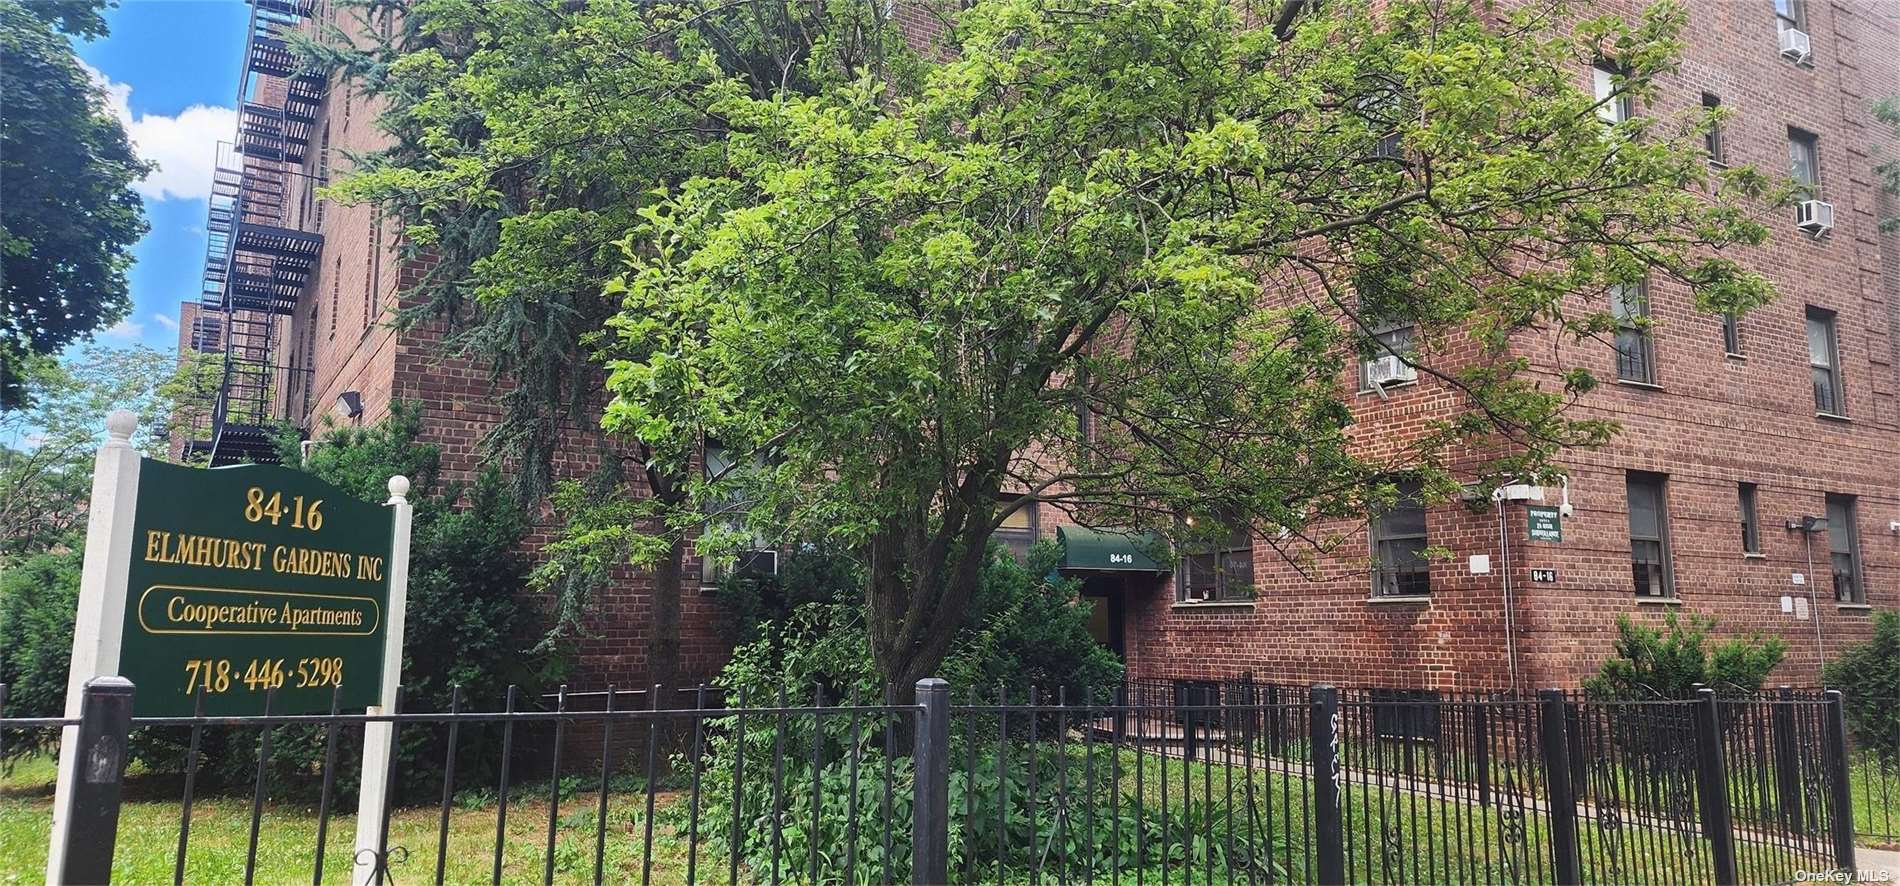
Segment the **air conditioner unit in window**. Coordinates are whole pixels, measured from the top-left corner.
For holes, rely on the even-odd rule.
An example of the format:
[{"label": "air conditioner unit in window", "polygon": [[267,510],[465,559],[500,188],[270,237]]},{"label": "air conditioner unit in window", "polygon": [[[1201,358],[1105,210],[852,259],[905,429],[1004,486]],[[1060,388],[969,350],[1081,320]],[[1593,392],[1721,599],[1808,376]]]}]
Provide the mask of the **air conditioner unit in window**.
[{"label": "air conditioner unit in window", "polygon": [[1793,28],[1789,28],[1779,31],[1779,47],[1782,55],[1798,63],[1807,62],[1811,56],[1811,41],[1808,34],[1801,30]]},{"label": "air conditioner unit in window", "polygon": [[750,550],[739,552],[733,571],[738,576],[748,578],[776,577],[778,570],[778,552],[774,550]]},{"label": "air conditioner unit in window", "polygon": [[730,559],[707,560],[702,578],[702,586],[710,588],[718,585],[729,577],[754,580],[776,576],[778,571],[778,551],[769,549],[739,551]]},{"label": "air conditioner unit in window", "polygon": [[1797,209],[1797,227],[1817,239],[1827,234],[1834,225],[1834,209],[1830,203],[1818,200],[1806,200],[1799,203]]},{"label": "air conditioner unit in window", "polygon": [[1366,367],[1366,379],[1369,387],[1378,388],[1401,383],[1415,381],[1417,377],[1416,368],[1395,354],[1386,354],[1369,362]]}]

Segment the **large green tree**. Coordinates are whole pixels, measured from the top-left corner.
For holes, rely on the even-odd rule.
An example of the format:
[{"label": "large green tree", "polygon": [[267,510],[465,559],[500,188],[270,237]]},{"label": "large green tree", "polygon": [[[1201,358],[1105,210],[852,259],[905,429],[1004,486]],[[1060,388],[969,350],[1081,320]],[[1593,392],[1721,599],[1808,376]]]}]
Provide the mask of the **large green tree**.
[{"label": "large green tree", "polygon": [[142,419],[133,444],[150,456],[162,456],[168,447],[171,415],[176,407],[172,393],[179,364],[174,353],[144,347],[108,348],[94,345],[73,350],[58,360],[41,356],[27,361],[21,387],[30,405],[0,414],[0,568],[25,556],[60,548],[81,546],[95,450],[105,439],[105,415],[116,409],[130,409]]},{"label": "large green tree", "polygon": [[151,167],[137,158],[120,122],[106,109],[104,95],[82,67],[68,38],[104,36],[103,0],[53,0],[49,2],[0,1],[0,145],[0,336],[0,411],[21,406],[29,358],[48,355],[123,317],[130,308],[126,276],[131,260],[129,249],[147,230],[141,199],[132,187]]},{"label": "large green tree", "polygon": [[[1415,476],[1441,496],[1465,482],[1542,475],[1562,447],[1600,443],[1614,428],[1566,410],[1595,384],[1578,347],[1556,376],[1530,373],[1510,342],[1527,334],[1600,341],[1617,325],[1606,293],[1616,284],[1683,284],[1703,311],[1744,311],[1771,296],[1767,284],[1724,252],[1766,237],[1743,201],[1770,190],[1751,169],[1714,174],[1697,149],[1705,117],[1603,119],[1607,104],[1627,99],[1643,109],[1679,53],[1683,9],[1663,2],[1632,22],[1426,0],[1262,4],[1236,0],[977,0],[959,15],[947,49],[915,84],[868,72],[809,94],[730,89],[708,111],[727,128],[723,166],[671,189],[627,239],[622,311],[611,321],[609,428],[642,440],[694,426],[764,457],[715,493],[747,504],[754,526],[795,538],[828,538],[866,551],[870,645],[885,678],[903,687],[936,669],[974,592],[987,538],[1014,510],[1046,502],[1093,524],[1150,528],[1191,543],[1240,522],[1272,544],[1292,545],[1327,518],[1358,517],[1392,496],[1394,471]],[[1416,323],[1428,371],[1465,401],[1397,447],[1357,446],[1344,371],[1380,322]],[[1601,102],[1583,87],[1593,62],[1614,66],[1616,95]]]},{"label": "large green tree", "polygon": [[[594,591],[630,564],[652,572],[651,679],[671,686],[679,656],[680,585],[686,548],[705,522],[697,508],[703,477],[695,465],[703,429],[691,421],[649,427],[609,447],[598,475],[556,486],[556,453],[585,454],[575,427],[596,425],[604,405],[602,372],[592,361],[593,340],[620,305],[602,292],[621,269],[620,241],[659,189],[726,168],[725,123],[709,109],[727,97],[813,93],[871,67],[889,70],[901,44],[877,22],[878,5],[859,2],[551,2],[547,0],[417,0],[405,4],[404,31],[347,47],[335,32],[300,48],[312,64],[338,69],[388,104],[378,123],[391,137],[390,147],[365,157],[330,193],[341,200],[368,203],[402,226],[404,250],[427,268],[399,320],[447,330],[446,347],[489,368],[500,392],[501,419],[486,441],[491,453],[509,463],[524,501],[552,495],[570,530],[537,576],[560,600],[556,634],[580,630]],[[345,22],[386,4],[344,3]]]}]

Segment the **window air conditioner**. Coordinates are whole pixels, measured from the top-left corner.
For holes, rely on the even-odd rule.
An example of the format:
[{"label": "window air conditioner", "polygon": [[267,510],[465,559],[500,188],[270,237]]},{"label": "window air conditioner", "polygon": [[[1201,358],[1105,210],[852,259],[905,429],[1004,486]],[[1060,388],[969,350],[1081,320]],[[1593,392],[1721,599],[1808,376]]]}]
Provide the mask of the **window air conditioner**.
[{"label": "window air conditioner", "polygon": [[759,578],[776,576],[778,572],[778,551],[767,549],[765,550],[751,550],[739,552],[734,570],[735,574],[747,578]]},{"label": "window air conditioner", "polygon": [[1782,55],[1798,63],[1807,62],[1811,56],[1811,41],[1809,35],[1803,31],[1792,27],[1779,31],[1779,47]]},{"label": "window air conditioner", "polygon": [[1387,354],[1368,362],[1366,372],[1368,387],[1379,388],[1394,384],[1415,381],[1417,377],[1416,368],[1395,354]]},{"label": "window air conditioner", "polygon": [[1834,209],[1831,203],[1818,200],[1806,200],[1799,203],[1797,209],[1797,224],[1798,228],[1818,239],[1828,233],[1834,225]]}]

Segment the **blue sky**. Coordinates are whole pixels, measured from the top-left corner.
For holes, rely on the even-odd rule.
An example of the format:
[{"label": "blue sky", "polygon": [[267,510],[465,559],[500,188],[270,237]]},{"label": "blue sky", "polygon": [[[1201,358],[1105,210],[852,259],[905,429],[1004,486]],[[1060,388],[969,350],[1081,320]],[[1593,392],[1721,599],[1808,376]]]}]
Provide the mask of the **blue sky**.
[{"label": "blue sky", "polygon": [[110,36],[79,46],[79,55],[101,78],[141,157],[159,162],[162,168],[139,185],[151,229],[133,250],[136,262],[129,274],[134,311],[122,324],[99,333],[96,340],[105,345],[143,343],[162,348],[175,347],[178,303],[198,294],[205,244],[206,200],[217,141],[231,139],[235,123],[234,100],[249,7],[240,0],[125,0],[107,14]]}]

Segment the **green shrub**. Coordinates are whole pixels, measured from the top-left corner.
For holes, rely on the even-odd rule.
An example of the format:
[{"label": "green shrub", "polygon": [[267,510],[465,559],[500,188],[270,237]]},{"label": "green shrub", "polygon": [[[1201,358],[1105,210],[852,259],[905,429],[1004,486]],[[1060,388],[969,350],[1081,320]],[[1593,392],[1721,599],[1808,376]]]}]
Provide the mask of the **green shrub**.
[{"label": "green shrub", "polygon": [[[908,723],[900,721],[886,734],[882,717],[824,717],[749,717],[742,728],[734,716],[710,722],[701,781],[707,791],[699,826],[718,852],[733,853],[754,871],[769,870],[776,850],[780,865],[802,878],[815,840],[826,880],[838,879],[853,861],[858,882],[882,879],[886,830],[898,856],[890,859],[892,877],[907,877],[911,788]],[[806,551],[789,555],[777,581],[728,582],[720,593],[735,614],[734,635],[740,640],[720,679],[732,706],[810,705],[819,695],[827,706],[853,698],[873,704],[883,693],[864,622],[860,573],[849,557],[835,552]],[[940,675],[957,686],[1008,687],[1017,701],[1031,684],[1053,696],[1057,687],[1105,692],[1122,678],[1121,664],[1088,633],[1088,610],[1078,604],[1079,584],[1053,574],[1054,546],[1038,545],[1025,566],[1000,546],[992,547],[978,586]],[[1026,873],[1031,846],[1044,846],[1079,869],[1088,853],[1096,870],[1106,872],[1114,855],[1109,836],[1116,826],[1105,813],[1097,815],[1092,837],[1077,820],[1052,833],[1052,785],[1044,784],[1033,802],[1025,779],[1032,752],[1045,773],[1056,772],[1056,749],[1022,742],[1030,718],[1013,718],[1006,781],[998,782],[995,732],[983,730],[973,779],[962,761],[951,773],[951,809],[977,808],[976,825],[968,829],[961,813],[951,820],[952,869],[959,870],[964,852],[993,860],[1003,846]],[[1175,858],[1226,852],[1181,829],[1181,808],[1165,833],[1153,813],[1137,818],[1131,801],[1120,823],[1125,869]],[[1266,841],[1242,836],[1236,845],[1264,862]],[[1060,729],[1053,714],[1037,718],[1043,737]],[[1134,850],[1137,830],[1151,837],[1145,861]],[[968,747],[959,732],[952,758],[967,762]],[[1105,782],[1093,801],[1097,810],[1107,810]],[[735,769],[744,765],[740,796],[732,792]],[[816,833],[813,829],[813,779],[818,782]],[[847,799],[855,796],[858,816],[854,829]],[[887,764],[892,809],[884,812]],[[1033,808],[1043,833],[1028,833]],[[1006,830],[999,836],[994,822],[1006,810]],[[1073,802],[1085,802],[1077,785],[1069,786]]]},{"label": "green shrub", "polygon": [[[833,699],[846,697],[854,687],[865,700],[882,696],[863,621],[862,574],[848,555],[830,551],[810,550],[789,554],[776,580],[727,580],[719,594],[733,616],[734,654],[719,682],[730,690],[746,689],[754,699],[771,697],[783,686],[794,699],[810,699],[815,685]],[[1059,686],[1073,691],[1111,688],[1122,679],[1122,663],[1089,634],[1089,610],[1079,603],[1080,582],[1060,577],[1052,569],[1061,552],[1050,542],[1033,547],[1027,563],[1018,562],[1003,546],[993,544],[956,639],[939,675],[959,686],[1006,687],[1018,694],[1035,685],[1053,695]]]},{"label": "green shrub", "polygon": [[[1059,747],[1046,743],[980,741],[973,755],[961,728],[953,728],[948,782],[949,868],[954,882],[964,882],[965,861],[975,858],[974,882],[995,882],[999,860],[1006,881],[1028,880],[1033,869],[1093,872],[1098,879],[1178,867],[1188,861],[1271,883],[1288,878],[1274,858],[1283,851],[1285,837],[1247,814],[1240,798],[1218,793],[1209,800],[1184,787],[1164,813],[1153,797],[1138,804],[1125,781],[1117,785],[1108,777],[1116,750],[1106,744]],[[807,882],[815,843],[820,882],[859,883],[886,882],[884,845],[890,845],[889,881],[909,880],[914,770],[904,753],[887,754],[881,721],[860,722],[854,743],[850,717],[826,717],[818,735],[819,755],[814,779],[812,717],[787,717],[782,744],[768,728],[737,731],[733,717],[714,722],[707,769],[701,773],[704,807],[696,825],[714,856],[732,856],[761,879],[776,864],[793,880]],[[734,735],[747,735],[741,794],[733,794]],[[682,804],[668,813],[677,828],[695,827]],[[1134,762],[1124,757],[1119,772],[1125,777]],[[774,785],[775,762],[783,771]]]},{"label": "green shrub", "polygon": [[1823,668],[1825,685],[1843,691],[1848,724],[1857,746],[1872,750],[1886,760],[1900,759],[1900,610],[1874,613],[1872,638],[1866,642],[1850,646]]},{"label": "green shrub", "polygon": [[1584,689],[1593,698],[1611,700],[1683,699],[1692,697],[1697,684],[1705,685],[1724,695],[1745,695],[1759,690],[1768,675],[1784,658],[1787,644],[1779,639],[1755,634],[1716,643],[1711,650],[1708,635],[1715,621],[1695,614],[1683,619],[1669,612],[1660,631],[1634,622],[1628,616],[1617,617],[1618,636],[1611,657],[1605,661],[1596,675],[1584,680]]},{"label": "green shrub", "polygon": [[[63,713],[83,553],[75,548],[36,554],[0,570],[0,683],[7,686],[3,711],[7,717],[58,717]],[[0,763],[45,750],[57,735],[55,730],[9,730],[0,735]]]}]

